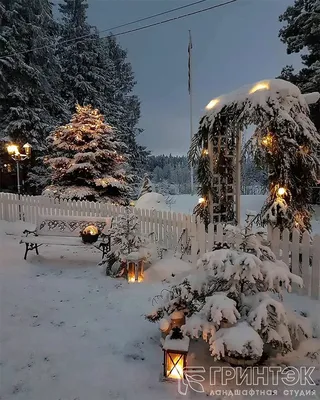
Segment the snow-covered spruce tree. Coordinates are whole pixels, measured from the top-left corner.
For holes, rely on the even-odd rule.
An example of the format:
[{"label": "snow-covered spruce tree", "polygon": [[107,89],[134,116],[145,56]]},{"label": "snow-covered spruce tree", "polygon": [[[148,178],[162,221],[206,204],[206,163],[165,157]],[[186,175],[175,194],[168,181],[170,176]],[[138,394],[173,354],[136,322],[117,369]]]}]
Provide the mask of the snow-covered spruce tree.
[{"label": "snow-covered spruce tree", "polygon": [[70,123],[55,130],[52,135],[52,150],[51,157],[47,157],[46,162],[50,167],[52,184],[45,189],[42,194],[63,199],[101,201],[110,201],[124,205],[128,204],[130,191],[129,183],[132,177],[128,172],[127,157],[125,153],[126,147],[123,143],[117,140],[116,134],[111,126],[104,122],[104,117],[98,110],[91,107],[77,105],[77,111],[73,116]]},{"label": "snow-covered spruce tree", "polygon": [[142,183],[139,194],[139,198],[144,195],[144,194],[153,192],[153,186],[149,177],[148,174],[144,174],[143,180]]},{"label": "snow-covered spruce tree", "polygon": [[[59,58],[61,63],[63,84],[62,91],[62,95],[68,105],[69,109],[73,111],[76,103],[82,106],[89,104],[98,109],[107,117],[110,124],[114,126],[107,110],[108,98],[104,95],[109,91],[114,92],[114,84],[111,80],[110,73],[112,70],[112,64],[107,58],[96,28],[91,26],[87,22],[87,11],[88,5],[87,0],[63,0],[60,4],[60,12],[62,16],[61,33],[60,41],[64,43],[59,48]],[[81,40],[82,36],[88,36],[91,40]]]},{"label": "snow-covered spruce tree", "polygon": [[[54,44],[58,34],[58,24],[53,20],[51,3],[47,0],[18,0],[1,3],[1,16],[0,51],[2,56],[8,56],[0,59],[0,131],[5,136],[9,136],[13,140],[23,144],[28,141],[33,147],[34,151],[42,151],[45,146],[45,140],[51,129],[64,114],[64,105],[59,93],[60,83],[58,62],[54,52]],[[37,49],[31,52],[23,53],[33,48]],[[24,54],[16,54],[20,52]]]},{"label": "snow-covered spruce tree", "polygon": [[101,41],[107,58],[112,67],[108,74],[112,85],[108,85],[104,98],[108,99],[107,104],[108,109],[103,112],[110,118],[110,123],[118,129],[121,134],[121,138],[128,147],[128,153],[133,156],[130,159],[130,165],[136,178],[134,182],[136,189],[139,189],[140,180],[138,177],[142,175],[146,165],[149,153],[144,146],[137,144],[137,137],[143,131],[138,126],[140,115],[140,101],[138,97],[132,93],[136,83],[132,67],[127,57],[127,52],[123,49],[117,41],[115,36],[110,35]]},{"label": "snow-covered spruce tree", "polygon": [[[131,94],[135,84],[134,76],[131,65],[127,59],[127,53],[120,46],[112,35],[106,38],[100,38],[98,30],[87,23],[87,12],[88,4],[87,0],[63,0],[60,9],[62,16],[61,41],[71,40],[59,47],[59,55],[62,67],[63,88],[62,95],[72,109],[77,102],[81,105],[90,104],[100,110],[106,117],[109,123],[118,130],[122,141],[127,145],[130,156],[129,163],[134,174],[134,184],[139,183],[138,177],[142,172],[148,153],[145,148],[137,143],[136,136],[142,131],[137,127],[140,116],[140,102],[137,96]],[[92,39],[84,41],[76,38],[89,35]]]},{"label": "snow-covered spruce tree", "polygon": [[282,290],[290,291],[292,283],[302,285],[301,278],[291,273],[287,265],[276,259],[274,255],[266,243],[263,233],[246,233],[228,224],[225,229],[226,242],[233,245],[219,246],[211,252],[205,254],[199,259],[196,270],[179,284],[172,286],[158,306],[147,318],[154,322],[168,317],[174,312],[179,311],[184,313],[187,318],[182,330],[188,335],[195,338],[200,337],[209,342],[211,354],[217,359],[228,357],[239,359],[258,361],[267,348],[273,348],[273,352],[285,353],[291,350],[300,341],[313,335],[307,319],[296,315],[291,311],[287,309],[281,300]]},{"label": "snow-covered spruce tree", "polygon": [[58,33],[58,25],[53,19],[51,2],[47,0],[17,0],[13,1],[3,1],[0,5],[0,53],[2,57],[0,61],[0,135],[8,138],[20,145],[29,142],[33,147],[33,153],[32,162],[37,164],[37,159],[42,155],[46,148],[45,140],[51,130],[64,120],[65,113],[65,106],[60,94],[61,81],[59,63],[55,54],[55,44]]},{"label": "snow-covered spruce tree", "polygon": [[[140,222],[137,216],[132,211],[130,207],[125,207],[125,214],[118,216],[116,222],[110,231],[111,239],[111,249],[107,256],[107,260],[106,275],[116,275],[122,267],[122,264],[130,253],[139,253],[146,262],[151,260],[154,255],[155,248],[151,245],[150,238],[141,233]],[[105,266],[106,262],[102,261],[99,265]]]},{"label": "snow-covered spruce tree", "polygon": [[[320,0],[296,0],[293,6],[289,6],[287,9],[279,18],[285,25],[280,31],[279,35],[282,42],[287,45],[287,54],[304,52],[301,56],[302,62],[304,66],[297,74],[292,66],[287,66],[282,70],[280,78],[287,80],[298,86],[303,93],[320,92],[320,50],[319,46],[320,30],[319,18],[320,8]],[[315,104],[310,105],[311,118],[320,133],[320,100]]]}]

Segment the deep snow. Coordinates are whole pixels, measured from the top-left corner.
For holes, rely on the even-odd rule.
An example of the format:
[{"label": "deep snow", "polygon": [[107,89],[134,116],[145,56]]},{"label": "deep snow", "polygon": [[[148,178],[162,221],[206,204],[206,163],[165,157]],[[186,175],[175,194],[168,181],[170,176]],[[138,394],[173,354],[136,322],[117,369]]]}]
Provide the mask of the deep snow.
[{"label": "deep snow", "polygon": [[[0,400],[164,400],[205,397],[191,392],[186,396],[179,396],[176,383],[163,382],[159,380],[162,367],[163,355],[160,346],[160,327],[145,320],[144,315],[152,309],[152,300],[171,281],[175,281],[186,275],[192,266],[182,261],[170,257],[155,264],[145,273],[146,282],[128,285],[124,280],[103,276],[97,266],[101,253],[84,248],[68,249],[64,246],[40,247],[40,256],[30,254],[27,261],[22,260],[24,248],[19,242],[20,223],[10,224],[0,221]],[[305,311],[313,316],[315,333],[320,331],[319,302],[294,295],[288,295],[284,297],[295,309]],[[192,343],[188,359],[191,365],[204,365],[207,369],[214,364],[205,345],[200,341]],[[297,353],[290,364],[305,365],[310,362]],[[251,399],[267,399],[271,396],[252,396]],[[277,399],[285,400],[288,396],[278,395]],[[313,363],[319,364],[320,355]],[[315,375],[320,383],[319,371]],[[216,395],[216,399],[229,398]],[[247,396],[236,396],[238,400]],[[12,234],[6,236],[5,231]]]}]

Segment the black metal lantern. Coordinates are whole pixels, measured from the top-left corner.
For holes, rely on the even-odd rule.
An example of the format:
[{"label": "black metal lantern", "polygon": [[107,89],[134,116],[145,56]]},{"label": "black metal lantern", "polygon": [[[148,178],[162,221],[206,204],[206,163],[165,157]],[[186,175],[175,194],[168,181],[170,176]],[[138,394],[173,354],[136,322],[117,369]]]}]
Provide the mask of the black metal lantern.
[{"label": "black metal lantern", "polygon": [[183,335],[179,327],[173,328],[171,336],[166,336],[163,347],[164,355],[164,369],[163,374],[165,379],[173,379],[171,380],[183,379],[184,375],[184,369],[187,364],[187,356],[190,342],[189,338]]}]

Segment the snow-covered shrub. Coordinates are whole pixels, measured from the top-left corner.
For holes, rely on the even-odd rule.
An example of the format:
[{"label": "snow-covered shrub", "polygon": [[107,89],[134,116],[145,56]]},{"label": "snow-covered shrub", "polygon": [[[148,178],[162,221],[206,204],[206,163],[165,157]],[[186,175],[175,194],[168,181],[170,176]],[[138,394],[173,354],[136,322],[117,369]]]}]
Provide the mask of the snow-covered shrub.
[{"label": "snow-covered shrub", "polygon": [[136,208],[153,210],[156,211],[168,211],[170,210],[166,202],[166,198],[161,194],[154,192],[148,192],[141,196],[137,201],[135,205]]},{"label": "snow-covered shrub", "polygon": [[[149,237],[142,235],[140,227],[140,222],[137,216],[131,212],[131,208],[127,207],[125,209],[125,214],[119,216],[110,231],[111,239],[111,249],[107,256],[108,265],[106,271],[107,274],[117,275],[117,273],[112,266],[116,263],[121,268],[123,262],[130,253],[139,253],[146,262],[151,262],[156,258],[157,250],[156,246],[150,241]],[[106,262],[102,262],[101,265],[104,266]]]},{"label": "snow-covered shrub", "polygon": [[286,309],[282,301],[282,293],[284,289],[290,292],[292,283],[302,286],[302,279],[291,273],[288,267],[284,262],[277,260],[267,243],[263,232],[254,233],[245,231],[231,226],[225,226],[226,244],[218,246],[216,250],[204,254],[198,261],[196,270],[180,283],[172,286],[155,310],[146,317],[151,321],[157,321],[162,318],[166,318],[176,311],[183,311],[187,318],[186,323],[182,328],[185,334],[196,338],[200,336],[210,344],[210,350],[213,356],[218,359],[226,355],[236,357],[255,360],[259,359],[266,348],[272,348],[274,352],[283,354],[292,350],[297,343],[305,338],[311,337],[312,332],[305,320]]}]

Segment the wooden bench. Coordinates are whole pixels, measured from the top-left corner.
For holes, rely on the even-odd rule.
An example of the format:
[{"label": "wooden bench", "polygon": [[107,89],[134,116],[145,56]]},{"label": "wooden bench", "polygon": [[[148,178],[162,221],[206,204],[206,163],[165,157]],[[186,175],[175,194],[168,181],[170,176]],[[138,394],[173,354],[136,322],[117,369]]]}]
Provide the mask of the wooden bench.
[{"label": "wooden bench", "polygon": [[[24,243],[26,247],[24,258],[25,260],[29,251],[35,250],[37,255],[39,254],[38,249],[41,245],[53,245],[76,246],[80,246],[84,247],[93,246],[102,252],[102,259],[110,251],[111,239],[109,232],[112,225],[112,217],[103,218],[103,217],[60,216],[44,215],[38,215],[36,228],[34,231],[24,230],[20,243]],[[84,244],[80,235],[80,232],[89,225],[93,225],[97,227],[101,233],[97,242],[90,244]]]}]

